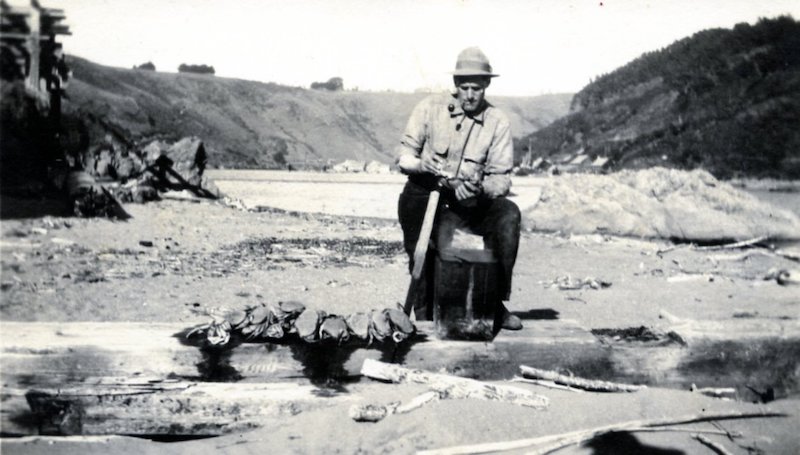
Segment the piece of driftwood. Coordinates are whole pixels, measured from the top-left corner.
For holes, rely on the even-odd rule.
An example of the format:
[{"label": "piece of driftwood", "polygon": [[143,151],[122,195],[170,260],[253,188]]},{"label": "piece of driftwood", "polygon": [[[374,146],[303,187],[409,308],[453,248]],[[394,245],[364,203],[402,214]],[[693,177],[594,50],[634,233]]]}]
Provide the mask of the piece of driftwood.
[{"label": "piece of driftwood", "polygon": [[731,439],[734,438],[740,438],[744,435],[740,432],[724,430],[700,429],[688,427],[668,427],[645,427],[631,428],[624,430],[627,432],[645,432],[649,433],[654,432],[675,432],[682,433],[703,434],[720,435],[725,436]]},{"label": "piece of driftwood", "polygon": [[36,427],[36,433],[47,435],[107,435],[116,434],[139,435],[165,434],[202,436],[218,435],[258,427],[268,418],[277,418],[352,400],[350,396],[342,395],[320,400],[315,386],[290,383],[206,383],[177,380],[155,380],[98,378],[56,387],[27,390],[4,390],[9,394],[23,394],[30,408],[32,422]]},{"label": "piece of driftwood", "polygon": [[717,412],[689,415],[676,418],[642,419],[607,425],[585,430],[580,430],[552,435],[508,441],[458,446],[418,452],[418,455],[454,455],[488,453],[524,449],[542,445],[527,454],[546,454],[571,445],[578,444],[605,433],[626,431],[630,432],[660,428],[664,428],[679,425],[709,421],[754,418],[786,417],[786,414],[765,410],[759,412]]},{"label": "piece of driftwood", "polygon": [[411,369],[366,358],[361,370],[362,375],[375,379],[397,383],[415,383],[427,385],[443,399],[448,398],[458,399],[465,398],[474,398],[486,400],[499,401],[539,409],[546,409],[550,403],[548,398],[517,387],[491,384],[471,379],[449,375]]},{"label": "piece of driftwood", "polygon": [[643,385],[638,385],[624,384],[598,380],[592,380],[583,378],[568,376],[551,371],[543,370],[523,365],[521,365],[520,370],[523,377],[530,379],[538,379],[552,381],[556,383],[585,390],[599,392],[633,392],[647,388]]},{"label": "piece of driftwood", "polygon": [[719,388],[709,387],[697,388],[693,383],[690,391],[697,393],[716,398],[733,398],[736,394],[736,389],[732,387],[725,387]]},{"label": "piece of driftwood", "polygon": [[783,249],[777,249],[772,252],[779,256],[793,261],[800,262],[800,252]]},{"label": "piece of driftwood", "polygon": [[744,252],[735,254],[721,254],[710,256],[708,256],[708,259],[719,262],[730,261],[744,261],[754,256],[761,256],[774,257],[779,255],[772,252],[766,251],[759,249],[752,250],[748,250]]},{"label": "piece of driftwood", "polygon": [[564,385],[558,384],[552,381],[546,380],[536,379],[532,379],[516,376],[510,380],[513,382],[517,382],[537,385],[548,388],[552,389],[568,391],[578,393],[583,393],[586,391],[583,390]]},{"label": "piece of driftwood", "polygon": [[437,392],[429,391],[421,394],[415,397],[407,403],[399,405],[394,412],[399,414],[406,413],[410,412],[416,409],[420,408],[426,404],[431,402],[440,398],[440,396]]},{"label": "piece of driftwood", "polygon": [[694,246],[693,249],[699,251],[713,251],[720,250],[741,248],[754,245],[765,241],[769,239],[767,235],[754,238],[738,242],[727,244],[722,245],[700,246]]},{"label": "piece of driftwood", "polygon": [[424,405],[440,398],[439,392],[430,391],[421,394],[404,404],[397,402],[393,402],[386,405],[375,405],[371,404],[363,405],[353,404],[349,410],[349,415],[353,420],[363,422],[376,422],[392,414],[400,414],[407,413],[420,408]]},{"label": "piece of driftwood", "polygon": [[719,455],[732,455],[723,445],[715,442],[700,434],[694,434],[693,437],[701,443],[708,447],[712,450]]}]

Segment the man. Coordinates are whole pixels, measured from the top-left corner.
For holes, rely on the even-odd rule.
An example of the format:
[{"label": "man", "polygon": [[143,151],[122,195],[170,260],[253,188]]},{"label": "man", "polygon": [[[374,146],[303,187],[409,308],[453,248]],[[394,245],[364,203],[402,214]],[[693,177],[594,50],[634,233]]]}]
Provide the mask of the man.
[{"label": "man", "polygon": [[[444,247],[452,240],[454,228],[466,228],[483,237],[485,246],[493,251],[500,265],[500,294],[505,302],[510,298],[512,274],[518,248],[520,232],[520,212],[516,204],[506,198],[511,185],[510,174],[513,163],[513,152],[509,121],[503,113],[486,101],[485,93],[494,75],[488,59],[480,49],[472,46],[459,53],[453,74],[455,93],[452,97],[432,96],[424,100],[413,110],[398,150],[397,165],[409,177],[398,203],[398,214],[404,237],[404,246],[412,262],[429,195],[434,189],[442,189],[433,236],[437,246]],[[517,330],[522,328],[521,320],[503,307],[503,328]],[[413,304],[418,319],[429,319],[432,312],[423,298]],[[432,287],[429,273],[427,283],[420,286],[430,294]]]}]

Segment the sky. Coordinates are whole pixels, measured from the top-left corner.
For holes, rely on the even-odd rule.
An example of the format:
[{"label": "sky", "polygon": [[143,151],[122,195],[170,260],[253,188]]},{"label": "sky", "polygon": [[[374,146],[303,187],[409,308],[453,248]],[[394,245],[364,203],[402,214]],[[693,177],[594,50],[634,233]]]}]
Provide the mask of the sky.
[{"label": "sky", "polygon": [[[488,55],[495,72],[501,75],[492,82],[492,94],[525,96],[578,91],[596,77],[620,67],[645,52],[657,50],[701,30],[720,27],[728,29],[741,22],[754,23],[760,18],[789,14],[800,20],[800,0],[605,0],[601,1],[535,0],[40,0],[44,6],[64,9],[73,36],[60,38],[67,54],[80,56],[102,64],[128,68],[151,60],[159,71],[176,72],[180,63],[212,65],[220,76],[307,87],[314,81],[326,81],[331,77],[343,77],[345,89],[408,92],[420,89],[445,90],[450,86],[457,53],[465,47],[478,46]],[[24,0],[11,0],[14,5],[29,3]]]}]

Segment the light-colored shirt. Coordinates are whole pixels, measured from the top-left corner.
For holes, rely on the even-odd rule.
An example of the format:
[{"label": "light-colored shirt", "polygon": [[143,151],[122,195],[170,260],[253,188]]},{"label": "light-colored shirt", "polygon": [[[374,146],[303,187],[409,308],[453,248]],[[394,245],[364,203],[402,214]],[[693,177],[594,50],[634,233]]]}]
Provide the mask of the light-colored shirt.
[{"label": "light-colored shirt", "polygon": [[513,147],[509,121],[503,112],[487,102],[485,109],[472,118],[466,115],[457,99],[442,95],[433,95],[420,102],[413,110],[397,151],[398,160],[403,155],[409,154],[420,158],[428,154],[435,154],[446,160],[442,172],[456,178],[482,184],[485,195],[491,197],[505,196],[509,191],[511,184],[510,175],[513,165]]}]

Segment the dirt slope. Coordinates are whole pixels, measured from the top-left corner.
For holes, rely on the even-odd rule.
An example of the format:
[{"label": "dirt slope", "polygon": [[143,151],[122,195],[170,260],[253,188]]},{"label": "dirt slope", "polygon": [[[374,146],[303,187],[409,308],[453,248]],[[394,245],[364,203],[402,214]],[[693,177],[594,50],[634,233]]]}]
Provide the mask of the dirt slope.
[{"label": "dirt slope", "polygon": [[[161,137],[174,138],[193,135],[203,138],[209,148],[211,165],[233,168],[284,168],[287,162],[298,168],[341,162],[346,159],[392,163],[394,149],[413,106],[426,95],[422,94],[351,92],[332,92],[187,73],[176,74],[105,67],[77,57],[70,57],[69,64],[75,74],[67,90],[69,100],[65,107],[90,121],[92,142],[101,141],[109,131],[121,142],[138,142],[145,138]],[[491,101],[506,111],[511,119],[514,135],[520,137],[539,129],[567,112],[571,95],[550,95],[530,98],[490,97]]]}]

